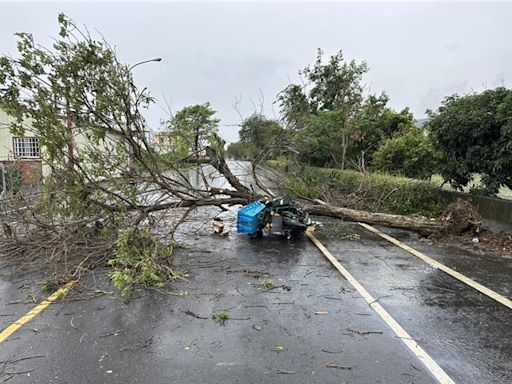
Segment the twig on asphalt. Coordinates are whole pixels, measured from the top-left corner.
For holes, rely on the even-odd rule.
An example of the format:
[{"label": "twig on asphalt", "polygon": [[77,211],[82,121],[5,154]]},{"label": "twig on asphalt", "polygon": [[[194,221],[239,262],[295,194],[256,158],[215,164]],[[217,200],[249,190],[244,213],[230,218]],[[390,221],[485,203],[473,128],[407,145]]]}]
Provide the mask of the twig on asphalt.
[{"label": "twig on asphalt", "polygon": [[200,319],[209,319],[208,317],[204,317],[200,316],[189,310],[184,311],[182,312],[184,313],[195,318]]},{"label": "twig on asphalt", "polygon": [[44,355],[37,355],[33,356],[23,357],[15,360],[11,360],[13,357],[8,359],[4,361],[0,361],[4,365],[8,363],[16,363],[18,362],[36,358],[43,358],[46,356]]},{"label": "twig on asphalt", "polygon": [[274,369],[276,368],[272,369],[274,370],[276,374],[295,374],[296,372],[297,371],[291,370],[290,370]]},{"label": "twig on asphalt", "polygon": [[16,375],[29,373],[34,372],[34,369],[29,370],[16,372],[4,372],[4,374],[9,375]]},{"label": "twig on asphalt", "polygon": [[383,334],[383,332],[381,331],[358,331],[347,328],[347,331],[355,333],[361,335],[378,334]]},{"label": "twig on asphalt", "polygon": [[330,296],[321,296],[327,299],[336,300],[343,300],[343,298],[334,297]]},{"label": "twig on asphalt", "polygon": [[378,298],[373,301],[367,304],[370,306],[372,305],[370,304],[378,303],[380,299],[388,297],[392,297],[394,295],[382,295],[384,296],[379,296]]},{"label": "twig on asphalt", "polygon": [[73,322],[74,318],[73,316],[70,321],[70,325],[73,329],[78,330],[78,327],[75,326]]},{"label": "twig on asphalt", "polygon": [[350,370],[353,368],[350,366],[346,366],[335,364],[333,364],[337,361],[335,360],[332,361],[326,364],[326,367],[329,368],[335,368],[345,370]]},{"label": "twig on asphalt", "polygon": [[342,350],[336,351],[332,351],[324,349],[321,349],[322,352],[328,353],[332,354],[341,353],[344,351]]},{"label": "twig on asphalt", "polygon": [[119,329],[117,330],[116,330],[112,332],[106,334],[100,335],[98,336],[101,338],[112,336],[116,336],[121,333],[124,333],[124,331],[123,329]]}]

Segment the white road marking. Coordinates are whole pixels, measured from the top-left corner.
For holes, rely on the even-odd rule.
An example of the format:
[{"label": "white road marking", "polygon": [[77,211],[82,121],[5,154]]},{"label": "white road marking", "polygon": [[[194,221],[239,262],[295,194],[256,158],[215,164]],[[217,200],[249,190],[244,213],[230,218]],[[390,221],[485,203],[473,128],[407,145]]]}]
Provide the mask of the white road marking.
[{"label": "white road marking", "polygon": [[391,316],[349,272],[343,266],[316,238],[309,230],[305,233],[316,246],[333,265],[347,280],[367,302],[368,304],[381,318],[411,351],[416,356],[441,384],[454,384],[455,382],[448,375],[418,344]]},{"label": "white road marking", "polygon": [[492,290],[456,271],[420,252],[394,238],[365,223],[357,223],[361,226],[385,239],[421,259],[431,266],[444,272],[473,288],[496,301],[511,309],[512,309],[512,300],[505,297]]}]

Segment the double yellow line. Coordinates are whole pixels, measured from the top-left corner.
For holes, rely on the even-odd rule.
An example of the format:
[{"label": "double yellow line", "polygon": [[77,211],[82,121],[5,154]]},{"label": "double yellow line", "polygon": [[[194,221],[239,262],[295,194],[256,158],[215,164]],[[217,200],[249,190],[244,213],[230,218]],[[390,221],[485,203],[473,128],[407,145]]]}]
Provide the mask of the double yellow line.
[{"label": "double yellow line", "polygon": [[0,343],[4,341],[15,332],[30,321],[45,309],[51,304],[58,300],[66,295],[69,290],[77,281],[71,281],[66,284],[43,301],[34,308],[12,324],[0,332]]}]

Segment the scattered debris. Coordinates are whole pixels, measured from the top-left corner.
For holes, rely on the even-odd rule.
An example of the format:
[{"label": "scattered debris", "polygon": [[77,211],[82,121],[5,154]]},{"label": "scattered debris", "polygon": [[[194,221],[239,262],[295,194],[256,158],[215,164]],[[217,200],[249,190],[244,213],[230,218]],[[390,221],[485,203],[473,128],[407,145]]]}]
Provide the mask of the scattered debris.
[{"label": "scattered debris", "polygon": [[276,369],[277,368],[273,369],[276,374],[294,374],[297,372],[293,370],[288,370]]},{"label": "scattered debris", "polygon": [[342,240],[351,241],[358,240],[360,239],[360,235],[355,233],[345,232],[347,233],[342,234],[341,239]]},{"label": "scattered debris", "polygon": [[378,334],[383,334],[383,332],[381,331],[359,331],[353,330],[349,328],[347,328],[347,331],[361,335]]},{"label": "scattered debris", "polygon": [[332,351],[324,349],[321,349],[322,352],[328,353],[332,354],[341,353],[344,351],[342,350],[336,351]]},{"label": "scattered debris", "polygon": [[265,288],[270,289],[274,287],[274,285],[271,279],[264,279],[264,280],[260,282],[260,285]]},{"label": "scattered debris", "polygon": [[326,367],[329,368],[333,368],[345,370],[350,370],[353,368],[349,366],[346,366],[335,364],[336,360],[334,360],[326,364]]},{"label": "scattered debris", "polygon": [[251,203],[239,210],[238,214],[237,229],[237,233],[246,233],[250,235],[254,238],[262,237],[264,232],[268,235],[276,235],[289,239],[298,237],[303,234],[306,229],[310,227],[314,227],[315,223],[311,220],[307,211],[300,209],[298,205],[288,196],[269,199],[265,198]]},{"label": "scattered debris", "polygon": [[229,235],[229,231],[226,231],[225,225],[224,224],[221,218],[216,217],[213,221],[213,226],[214,234],[219,235],[224,237]]},{"label": "scattered debris", "polygon": [[216,312],[212,313],[212,319],[217,322],[221,325],[224,325],[226,320],[227,320],[231,317],[230,316],[229,312],[225,311],[218,311],[220,312]]},{"label": "scattered debris", "polygon": [[112,332],[106,334],[100,335],[98,336],[101,338],[112,336],[116,336],[122,333],[124,333],[124,331],[123,329],[119,329]]},{"label": "scattered debris", "polygon": [[[195,318],[200,319],[208,319],[208,317],[204,317],[200,316],[189,310],[186,310],[182,312],[184,313]],[[228,316],[229,318],[229,313]],[[213,319],[213,314],[212,317]]]}]

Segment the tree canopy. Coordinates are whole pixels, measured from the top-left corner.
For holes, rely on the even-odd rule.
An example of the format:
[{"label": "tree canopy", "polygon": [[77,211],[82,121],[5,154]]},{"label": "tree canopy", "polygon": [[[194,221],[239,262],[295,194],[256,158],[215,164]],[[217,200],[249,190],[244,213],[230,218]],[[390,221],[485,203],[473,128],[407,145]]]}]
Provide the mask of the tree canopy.
[{"label": "tree canopy", "polygon": [[280,152],[275,139],[282,138],[284,131],[279,122],[269,118],[259,113],[255,113],[243,120],[240,126],[239,136],[240,142],[231,144],[228,148],[228,154],[238,159],[255,159],[263,151],[272,152],[272,157]]},{"label": "tree canopy", "polygon": [[185,107],[176,113],[168,122],[168,127],[175,141],[176,146],[182,146],[181,151],[185,151],[197,154],[201,149],[210,144],[212,140],[217,134],[220,120],[214,117],[216,112],[211,107],[209,103],[189,106]]},{"label": "tree canopy", "polygon": [[362,82],[363,76],[369,70],[366,62],[346,61],[341,50],[324,62],[323,52],[319,49],[315,63],[299,72],[306,83],[302,86],[292,83],[277,96],[283,118],[288,128],[297,132],[292,140],[301,160],[318,165],[334,165],[343,168],[357,164],[364,168],[366,162],[371,162],[371,156],[381,143],[390,138],[397,132],[413,124],[412,114],[406,109],[400,112],[394,111],[387,106],[389,99],[385,93],[378,95],[365,95],[365,88]]},{"label": "tree canopy", "polygon": [[[139,90],[134,83],[130,66],[119,60],[113,47],[105,41],[94,39],[88,32],[81,29],[62,13],[59,17],[60,37],[49,47],[40,46],[29,33],[18,33],[17,57],[0,56],[0,105],[13,119],[10,130],[21,136],[29,122],[31,132],[39,139],[44,160],[51,169],[39,194],[20,195],[19,204],[24,206],[23,210],[11,210],[17,217],[14,221],[22,230],[23,244],[36,244],[41,254],[50,254],[55,261],[60,256],[64,261],[65,273],[79,274],[92,263],[110,258],[109,264],[115,269],[111,275],[116,285],[126,294],[135,283],[161,287],[163,282],[175,275],[169,264],[173,237],[177,228],[194,209],[205,205],[244,204],[252,198],[252,192],[233,175],[224,159],[222,142],[215,133],[219,122],[209,104],[188,107],[177,113],[170,125],[186,144],[188,152],[184,158],[162,156],[147,136],[148,130],[143,114],[153,100],[146,88]],[[214,189],[210,183],[220,172],[232,188]],[[210,148],[206,161],[212,167],[203,167],[198,155]],[[197,161],[194,174],[201,176],[202,184],[190,175],[191,160]],[[73,255],[76,262],[72,268],[67,255]],[[158,223],[166,224],[156,231]]]},{"label": "tree canopy", "polygon": [[474,174],[480,174],[483,187],[479,192],[492,195],[497,193],[501,186],[512,188],[512,90],[500,87],[495,89],[463,96],[454,95],[446,97],[437,111],[428,111],[430,119],[428,126],[436,145],[439,149],[443,158],[440,168],[444,179],[456,187],[463,188],[473,179]]},{"label": "tree canopy", "polygon": [[439,155],[434,146],[431,139],[424,130],[415,127],[411,127],[401,134],[384,142],[373,155],[373,161],[372,168],[376,170],[387,172],[396,175],[401,175],[412,178],[423,179],[429,179],[438,168],[439,160]]}]

